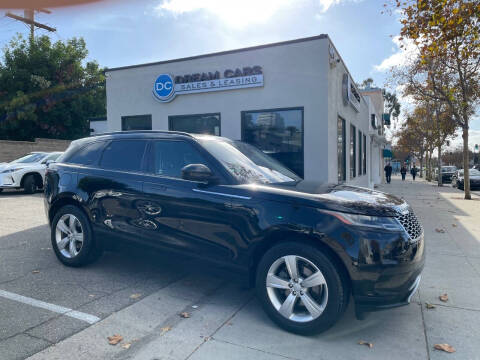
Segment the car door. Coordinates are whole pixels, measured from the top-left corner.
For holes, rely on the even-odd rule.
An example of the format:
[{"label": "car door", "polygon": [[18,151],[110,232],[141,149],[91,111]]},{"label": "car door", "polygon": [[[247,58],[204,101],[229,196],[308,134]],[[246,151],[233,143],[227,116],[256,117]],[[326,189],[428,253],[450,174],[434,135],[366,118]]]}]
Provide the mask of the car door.
[{"label": "car door", "polygon": [[138,231],[142,227],[138,224],[142,217],[140,212],[136,207],[136,202],[142,195],[142,169],[147,141],[143,139],[122,139],[109,142],[103,150],[98,166],[78,170],[78,188],[85,193],[88,200],[92,221],[96,231],[101,232],[110,238],[116,238],[120,237],[129,240],[142,240]]},{"label": "car door", "polygon": [[[151,141],[147,157],[149,174],[145,176],[143,187],[145,201],[141,205],[145,219],[151,222],[151,229],[149,233],[149,241],[156,246],[166,246],[173,249],[226,263],[237,255],[238,240],[232,230],[230,213],[231,209],[231,201],[234,191],[218,171],[217,167],[194,141],[183,139],[160,139]],[[182,168],[190,164],[203,164],[209,167],[219,179],[219,184],[210,185],[182,179]]]}]

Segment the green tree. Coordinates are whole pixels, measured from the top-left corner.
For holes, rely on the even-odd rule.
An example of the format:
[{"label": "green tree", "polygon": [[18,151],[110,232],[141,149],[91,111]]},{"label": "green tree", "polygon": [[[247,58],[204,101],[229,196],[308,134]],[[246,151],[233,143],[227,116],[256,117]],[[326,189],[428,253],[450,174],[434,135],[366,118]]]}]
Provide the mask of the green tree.
[{"label": "green tree", "polygon": [[464,156],[465,199],[471,199],[469,176],[469,150],[468,143],[469,123],[480,101],[480,3],[476,0],[395,0],[396,6],[402,12],[400,37],[410,40],[418,49],[419,59],[409,66],[408,73],[408,84],[412,90],[423,96],[447,105],[457,126],[462,129]]},{"label": "green tree", "polygon": [[84,39],[73,38],[65,41],[52,42],[48,36],[38,36],[32,42],[17,34],[3,50],[3,56],[0,62],[0,138],[16,140],[32,140],[36,137],[75,139],[89,134],[88,117],[106,115],[105,79],[103,71],[96,62],[86,60],[88,53]]}]

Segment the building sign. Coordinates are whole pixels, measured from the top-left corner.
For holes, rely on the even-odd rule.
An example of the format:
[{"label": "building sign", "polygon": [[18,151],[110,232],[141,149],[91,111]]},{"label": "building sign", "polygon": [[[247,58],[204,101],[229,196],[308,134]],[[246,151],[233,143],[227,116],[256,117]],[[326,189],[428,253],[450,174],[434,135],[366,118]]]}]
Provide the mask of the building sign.
[{"label": "building sign", "polygon": [[349,75],[345,72],[342,79],[342,96],[345,107],[350,103],[358,113],[360,109],[360,103],[361,99],[359,93]]},{"label": "building sign", "polygon": [[219,71],[204,73],[199,73],[173,76],[169,74],[162,74],[158,76],[153,85],[153,94],[156,99],[162,102],[169,102],[177,95],[207,92],[247,88],[263,86],[263,69],[259,66],[245,67],[241,69],[238,68],[234,70],[230,69],[225,70],[222,78]]}]

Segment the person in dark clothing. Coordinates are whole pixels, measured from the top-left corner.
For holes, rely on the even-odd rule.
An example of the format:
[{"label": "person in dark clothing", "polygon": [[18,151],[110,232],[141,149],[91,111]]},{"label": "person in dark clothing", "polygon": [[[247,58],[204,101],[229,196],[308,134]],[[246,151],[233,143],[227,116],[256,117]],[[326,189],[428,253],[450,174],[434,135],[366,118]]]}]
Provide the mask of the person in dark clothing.
[{"label": "person in dark clothing", "polygon": [[403,164],[400,171],[402,177],[402,181],[404,181],[406,176],[407,170],[405,164]]},{"label": "person in dark clothing", "polygon": [[418,170],[415,165],[414,165],[411,170],[412,171],[410,171],[413,178],[414,181]]},{"label": "person in dark clothing", "polygon": [[389,162],[388,162],[384,169],[386,176],[387,183],[390,183],[391,181],[392,167]]}]

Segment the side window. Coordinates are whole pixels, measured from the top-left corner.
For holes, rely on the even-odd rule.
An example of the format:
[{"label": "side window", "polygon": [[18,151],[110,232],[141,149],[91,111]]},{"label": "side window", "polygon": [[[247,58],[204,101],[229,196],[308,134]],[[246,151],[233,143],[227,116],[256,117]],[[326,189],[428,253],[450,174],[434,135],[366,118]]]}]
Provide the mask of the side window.
[{"label": "side window", "polygon": [[89,144],[79,149],[75,152],[68,158],[64,161],[67,163],[77,164],[84,165],[88,165],[97,164],[101,154],[102,150],[105,146],[105,142],[101,141],[97,141]]},{"label": "side window", "polygon": [[166,176],[176,178],[181,178],[181,171],[184,166],[191,164],[203,164],[208,166],[208,163],[195,147],[191,144],[185,141],[165,140],[153,141],[152,151],[150,158],[151,163],[149,167],[151,172],[158,175]]},{"label": "side window", "polygon": [[146,144],[146,141],[142,140],[118,140],[116,141],[112,141],[105,149],[100,164],[101,167],[105,169],[121,170],[126,171],[141,171],[142,161]]}]

